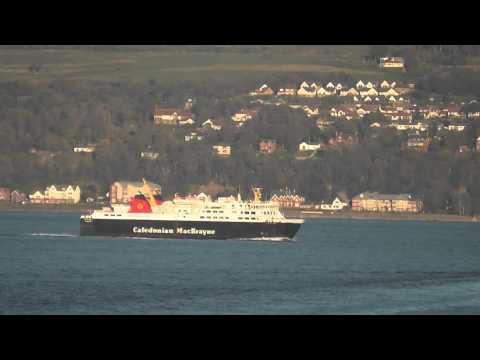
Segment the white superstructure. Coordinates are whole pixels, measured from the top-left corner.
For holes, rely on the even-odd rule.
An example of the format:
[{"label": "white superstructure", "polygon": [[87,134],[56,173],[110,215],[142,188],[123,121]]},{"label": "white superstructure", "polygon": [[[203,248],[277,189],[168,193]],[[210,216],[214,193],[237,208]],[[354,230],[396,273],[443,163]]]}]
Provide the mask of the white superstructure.
[{"label": "white superstructure", "polygon": [[130,207],[125,205],[115,205],[94,211],[90,216],[97,218],[112,219],[112,218],[137,220],[138,219],[173,220],[212,222],[250,222],[291,223],[303,223],[302,219],[287,219],[280,211],[278,205],[269,201],[267,202],[261,201],[257,198],[252,201],[242,201],[240,198],[236,199],[232,196],[228,197],[220,197],[216,201],[212,201],[210,197],[204,194],[200,194],[184,198],[176,197],[173,200],[164,202],[160,205],[152,206],[152,212],[129,212]]}]

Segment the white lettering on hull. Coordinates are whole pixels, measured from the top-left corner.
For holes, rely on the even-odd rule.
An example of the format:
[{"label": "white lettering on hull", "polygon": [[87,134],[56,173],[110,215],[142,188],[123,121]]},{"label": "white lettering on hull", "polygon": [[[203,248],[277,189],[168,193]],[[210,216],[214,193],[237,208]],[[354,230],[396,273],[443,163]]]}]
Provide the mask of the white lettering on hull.
[{"label": "white lettering on hull", "polygon": [[201,235],[215,235],[216,230],[210,229],[201,229],[191,228],[187,229],[181,228],[177,228],[175,232],[173,229],[165,228],[161,228],[147,227],[149,228],[141,227],[133,227],[133,233],[152,234],[173,234],[176,232],[178,234]]}]

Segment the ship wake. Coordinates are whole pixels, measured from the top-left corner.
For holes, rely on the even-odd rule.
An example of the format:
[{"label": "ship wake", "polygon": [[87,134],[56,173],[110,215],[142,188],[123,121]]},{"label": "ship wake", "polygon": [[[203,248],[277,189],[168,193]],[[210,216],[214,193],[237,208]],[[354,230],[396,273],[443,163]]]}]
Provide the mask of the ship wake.
[{"label": "ship wake", "polygon": [[53,237],[75,237],[79,236],[77,234],[63,233],[31,233],[27,235],[34,236]]}]

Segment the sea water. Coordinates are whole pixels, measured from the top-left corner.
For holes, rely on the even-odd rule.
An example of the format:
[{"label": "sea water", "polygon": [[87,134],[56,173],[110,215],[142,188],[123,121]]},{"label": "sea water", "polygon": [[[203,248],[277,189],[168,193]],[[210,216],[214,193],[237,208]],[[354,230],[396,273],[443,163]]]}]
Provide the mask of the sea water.
[{"label": "sea water", "polygon": [[0,212],[0,314],[480,314],[480,223],[447,223],[363,220],[307,220],[293,241],[280,242],[233,240],[192,240],[79,237],[79,214],[68,214]]}]

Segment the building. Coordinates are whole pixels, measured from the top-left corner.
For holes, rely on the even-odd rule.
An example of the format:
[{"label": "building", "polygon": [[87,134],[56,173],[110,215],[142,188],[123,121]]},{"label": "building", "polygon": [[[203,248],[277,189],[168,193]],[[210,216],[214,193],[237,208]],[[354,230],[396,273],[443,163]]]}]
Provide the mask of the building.
[{"label": "building", "polygon": [[286,85],[283,87],[279,88],[279,89],[277,93],[278,96],[294,96],[297,94],[297,90],[295,85]]},{"label": "building", "polygon": [[160,125],[158,124],[170,125],[187,124],[193,122],[193,114],[190,112],[183,109],[171,108],[163,108],[156,105],[154,112],[154,120],[155,124]]},{"label": "building", "polygon": [[352,200],[352,211],[384,212],[420,213],[423,209],[423,201],[416,199],[410,194],[380,194],[376,192],[366,192],[355,196]]},{"label": "building", "polygon": [[202,123],[201,127],[203,128],[201,129],[209,129],[213,130],[218,131],[222,129],[222,126],[219,120],[215,119],[207,119],[206,121]]},{"label": "building", "polygon": [[334,121],[329,120],[325,118],[321,117],[316,120],[316,126],[320,129],[324,129],[334,124]]},{"label": "building", "polygon": [[323,210],[331,210],[336,211],[346,209],[344,208],[348,207],[348,202],[347,200],[343,200],[341,199],[337,196],[331,203],[323,203],[320,205],[320,209]]},{"label": "building", "polygon": [[308,117],[311,117],[319,114],[319,109],[317,106],[316,108],[312,106],[312,108],[306,105],[302,107],[302,108]]},{"label": "building", "polygon": [[266,84],[263,84],[263,85],[248,94],[251,96],[270,96],[274,95],[274,91]]},{"label": "building", "polygon": [[96,145],[94,144],[90,144],[86,145],[77,145],[73,147],[73,152],[78,153],[91,153],[95,152],[96,148]]},{"label": "building", "polygon": [[299,151],[312,151],[321,149],[322,145],[323,144],[310,144],[306,142],[303,142],[299,144]]},{"label": "building", "polygon": [[[185,134],[184,140],[185,138],[185,142],[195,141],[199,141],[203,140],[204,137],[196,132],[191,132],[190,134],[186,135]],[[220,128],[221,130],[221,127]]]},{"label": "building", "polygon": [[148,151],[144,151],[143,153],[142,151],[140,155],[141,159],[150,160],[156,160],[159,156],[160,154],[158,152]]},{"label": "building", "polygon": [[11,193],[10,189],[4,187],[0,187],[0,201],[4,201],[8,202],[10,201]]},{"label": "building", "polygon": [[230,145],[221,144],[217,145],[211,146],[215,154],[222,157],[229,157],[231,154],[231,147]]},{"label": "building", "polygon": [[383,89],[390,89],[391,85],[388,83],[389,82],[385,80],[380,84],[380,88]]},{"label": "building", "polygon": [[236,113],[232,116],[232,120],[238,124],[242,124],[254,118],[257,114],[259,110],[257,109],[241,109],[240,111]]},{"label": "building", "polygon": [[360,93],[353,87],[348,90],[344,90],[340,91],[340,96],[358,96]]},{"label": "building", "polygon": [[365,87],[365,85],[363,81],[361,80],[360,80],[356,83],[355,87],[358,89],[364,89]]},{"label": "building", "polygon": [[401,57],[382,57],[384,58],[380,58],[380,60],[379,64],[380,68],[387,68],[400,69],[404,69],[405,67],[405,62],[403,58]]},{"label": "building", "polygon": [[17,190],[15,190],[11,192],[10,198],[10,202],[13,204],[22,203],[26,203],[28,200],[28,198],[26,194]]},{"label": "building", "polygon": [[259,144],[259,151],[262,153],[266,154],[270,154],[274,153],[277,149],[277,144],[276,140],[261,140]]},{"label": "building", "polygon": [[310,85],[309,85],[305,82],[303,82],[297,92],[298,97],[299,96],[308,97],[316,97],[317,95],[318,86],[314,83],[313,83]]},{"label": "building", "polygon": [[471,150],[470,146],[466,145],[460,145],[457,150],[458,153],[467,153],[471,152]]},{"label": "building", "polygon": [[32,203],[43,204],[76,204],[80,202],[81,196],[81,190],[79,186],[71,185],[52,185],[46,187],[46,189],[42,192],[38,190],[32,194],[29,195],[30,200]]},{"label": "building", "polygon": [[[330,96],[334,94],[334,90],[328,90],[321,86],[316,91],[318,97]],[[308,90],[307,92],[305,96],[310,96]]]},{"label": "building", "polygon": [[279,206],[281,208],[298,208],[305,203],[305,198],[302,196],[294,193],[290,193],[287,189],[286,191],[281,191],[280,194],[275,194],[271,197],[270,201],[275,204]]},{"label": "building", "polygon": [[[143,182],[118,181],[111,184],[110,189],[110,204],[129,204],[132,198],[140,192],[141,192],[144,186]],[[161,186],[157,184],[150,182],[146,182],[151,188],[155,192],[161,194]]]},{"label": "building", "polygon": [[425,152],[427,151],[431,141],[429,138],[423,135],[418,131],[416,131],[416,132],[408,134],[407,147],[409,149]]},{"label": "building", "polygon": [[444,110],[444,112],[446,112],[448,117],[457,118],[464,117],[465,114],[464,114],[460,105],[454,104],[449,104]]}]

